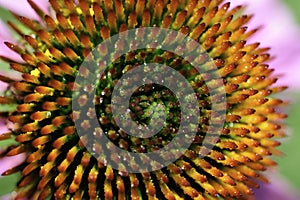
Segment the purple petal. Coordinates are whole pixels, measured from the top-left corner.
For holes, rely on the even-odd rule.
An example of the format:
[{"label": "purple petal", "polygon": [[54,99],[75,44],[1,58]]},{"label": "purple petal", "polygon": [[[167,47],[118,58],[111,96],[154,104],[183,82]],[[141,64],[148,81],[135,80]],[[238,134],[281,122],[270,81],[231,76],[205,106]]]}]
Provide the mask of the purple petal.
[{"label": "purple petal", "polygon": [[[8,84],[0,81],[0,94],[6,90],[8,86]],[[0,121],[1,121],[1,120],[0,119]],[[1,126],[1,125],[0,124],[0,126]],[[1,133],[1,132],[0,131],[0,133]]]},{"label": "purple petal", "polygon": [[0,34],[0,38],[2,39],[6,39],[10,41],[13,41],[14,39],[11,33],[5,24],[0,20],[0,30],[1,30]]},{"label": "purple petal", "polygon": [[[10,156],[0,157],[0,175],[7,170],[20,164],[25,160],[25,153],[14,156]],[[9,132],[9,131],[6,124],[4,119],[1,118],[0,121],[0,134],[6,133]],[[1,148],[0,150],[1,152]]]},{"label": "purple petal", "polygon": [[282,85],[287,85],[294,89],[300,89],[300,80],[299,76],[300,64],[300,29],[293,17],[290,10],[282,2],[278,0],[240,0],[238,1],[232,1],[231,6],[242,5],[248,5],[245,11],[245,13],[254,15],[248,26],[251,30],[252,29],[262,26],[264,27],[253,36],[248,42],[260,42],[262,47],[271,47],[270,52],[272,56],[276,56],[274,60],[268,62],[272,68],[276,68],[276,74],[283,74],[284,76],[279,79],[278,83]]},{"label": "purple petal", "polygon": [[2,158],[0,158],[0,164],[1,162],[0,169],[0,174],[1,174],[7,170],[16,166],[17,166],[23,162],[24,162],[25,158],[25,154],[23,154],[25,153],[14,156],[6,156]]},{"label": "purple petal", "polygon": [[12,195],[11,194],[7,194],[2,196],[1,195],[0,200],[11,200],[12,199]]},{"label": "purple petal", "polygon": [[23,61],[19,54],[18,54],[7,47],[4,43],[5,41],[10,42],[14,44],[16,43],[16,42],[12,36],[11,33],[1,20],[0,21],[0,55],[1,55],[16,61],[17,62],[23,62]]},{"label": "purple petal", "polygon": [[[10,193],[12,194],[7,194],[0,197],[0,200],[12,200],[16,198],[14,197],[18,194],[15,192]],[[27,200],[27,198],[23,198],[20,200]]]},{"label": "purple petal", "polygon": [[[28,3],[27,0],[19,0],[16,2],[17,1],[5,0],[0,0],[0,6],[1,6],[15,13],[28,18],[36,20],[40,20],[39,16],[38,16]],[[47,14],[49,14],[49,10],[50,6],[49,2],[46,0],[33,0],[34,3]]]},{"label": "purple petal", "polygon": [[22,62],[24,62],[20,55],[8,48],[4,43],[4,42],[9,41],[1,38],[0,39],[0,55],[15,61],[18,62],[24,63]]},{"label": "purple petal", "polygon": [[7,133],[9,131],[5,123],[5,120],[2,118],[0,118],[0,135],[4,133]]},{"label": "purple petal", "polygon": [[300,198],[299,192],[298,194],[295,189],[294,189],[286,182],[284,178],[279,175],[276,171],[272,171],[274,172],[268,174],[268,177],[271,183],[269,184],[263,184],[262,182],[260,189],[254,189],[255,195],[255,199],[258,200],[265,200],[270,199],[283,200],[299,200]]}]

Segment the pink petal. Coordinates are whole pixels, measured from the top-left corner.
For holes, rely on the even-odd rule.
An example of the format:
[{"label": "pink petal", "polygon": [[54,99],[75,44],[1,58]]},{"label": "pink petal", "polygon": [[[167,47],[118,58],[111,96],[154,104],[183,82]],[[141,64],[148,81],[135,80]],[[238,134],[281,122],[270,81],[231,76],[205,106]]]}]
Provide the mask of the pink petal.
[{"label": "pink petal", "polygon": [[5,42],[10,42],[14,44],[16,44],[16,42],[14,38],[13,38],[11,33],[5,24],[0,20],[0,55],[1,55],[16,61],[17,62],[23,62],[23,61],[19,54],[16,53],[7,47],[4,43]]},{"label": "pink petal", "polygon": [[244,4],[248,5],[245,11],[248,14],[254,14],[254,16],[248,25],[249,29],[253,29],[263,25],[263,28],[254,35],[248,42],[260,42],[262,47],[271,47],[270,54],[276,58],[269,62],[271,68],[276,68],[276,74],[282,74],[285,76],[278,80],[278,84],[283,85],[287,85],[294,89],[300,89],[300,66],[300,30],[299,26],[294,19],[290,10],[281,1],[277,0],[240,0],[238,1],[232,1],[230,5],[234,6]]},{"label": "pink petal", "polygon": [[[7,170],[20,164],[25,160],[25,153],[20,154],[15,156],[10,156],[0,157],[0,176],[1,178],[1,174]],[[9,131],[5,123],[5,121],[4,119],[0,119],[0,134],[7,133]],[[1,152],[3,150],[1,149],[0,149]]]},{"label": "pink petal", "polygon": [[[0,200],[11,200],[15,199],[15,198],[17,194],[16,192],[12,192],[11,194],[7,194],[0,197]],[[19,199],[22,200],[29,200],[26,198],[21,198],[23,199]]]},{"label": "pink petal", "polygon": [[11,194],[7,194],[2,196],[1,195],[0,200],[11,200],[12,199],[12,195]]},{"label": "pink petal", "polygon": [[255,199],[260,200],[270,199],[283,200],[299,200],[300,196],[298,192],[290,185],[286,182],[284,178],[279,175],[276,171],[271,172],[267,175],[271,183],[269,184],[261,184],[261,188],[260,189],[256,189],[254,190],[255,194]]},{"label": "pink petal", "polygon": [[[0,6],[1,6],[15,13],[28,18],[36,20],[40,20],[39,16],[38,16],[28,3],[27,0],[19,0],[15,1],[7,0],[0,0]],[[50,5],[48,1],[46,0],[33,0],[33,2],[37,5],[47,14],[51,13],[49,11]]]},{"label": "pink petal", "polygon": [[10,132],[9,131],[5,123],[5,119],[1,118],[0,119],[0,135],[4,133]]},{"label": "pink petal", "polygon": [[11,33],[5,24],[0,20],[0,30],[1,30],[0,34],[0,38],[3,38],[4,40],[4,38],[10,41],[13,41],[14,40]]},{"label": "pink petal", "polygon": [[8,84],[0,81],[0,93],[4,92],[6,89],[8,85]]},{"label": "pink petal", "polygon": [[15,61],[16,62],[22,63],[24,62],[20,55],[8,48],[4,43],[5,42],[10,40],[8,40],[0,38],[0,55]]},{"label": "pink petal", "polygon": [[8,158],[8,156],[1,158],[0,159],[0,174],[1,174],[7,170],[13,167],[17,166],[22,163],[25,159],[25,154],[21,154],[14,156],[9,156]]}]

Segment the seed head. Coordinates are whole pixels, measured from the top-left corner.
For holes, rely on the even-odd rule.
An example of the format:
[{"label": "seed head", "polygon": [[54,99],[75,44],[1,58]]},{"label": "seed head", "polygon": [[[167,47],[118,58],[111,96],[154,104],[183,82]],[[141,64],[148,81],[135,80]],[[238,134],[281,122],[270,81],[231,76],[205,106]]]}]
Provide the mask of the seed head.
[{"label": "seed head", "polygon": [[[40,17],[40,22],[13,14],[27,29],[26,33],[15,24],[8,23],[22,38],[20,44],[4,43],[12,50],[19,54],[24,62],[20,63],[2,56],[2,59],[9,63],[12,70],[22,73],[22,80],[16,80],[0,75],[0,80],[8,83],[9,87],[5,95],[0,98],[0,104],[17,104],[15,111],[2,113],[14,126],[11,131],[0,136],[0,140],[14,138],[19,143],[8,148],[2,155],[11,156],[26,152],[27,158],[22,164],[6,171],[4,175],[20,172],[22,176],[17,186],[17,199],[27,198],[36,199],[175,199],[216,199],[220,197],[226,199],[245,198],[253,193],[251,188],[259,187],[258,181],[268,182],[266,178],[260,173],[268,167],[277,164],[270,159],[270,155],[281,155],[276,148],[280,143],[273,138],[284,137],[282,119],[287,116],[278,110],[285,103],[273,95],[286,88],[273,86],[277,79],[267,64],[270,57],[267,48],[260,48],[258,43],[248,44],[246,40],[258,30],[248,30],[246,25],[252,16],[239,14],[242,7],[229,8],[231,3],[225,3],[221,0],[193,0],[189,1],[167,0],[79,0],[78,4],[71,0],[50,0],[53,15],[47,15],[30,0],[28,2]],[[200,115],[196,133],[188,149],[173,162],[155,171],[133,173],[115,169],[104,161],[110,160],[121,165],[122,161],[119,155],[111,154],[102,154],[107,146],[103,147],[97,140],[104,135],[115,145],[124,150],[136,153],[146,153],[156,151],[170,143],[178,131],[182,114],[179,101],[171,90],[159,84],[146,84],[138,88],[130,98],[129,105],[131,118],[140,125],[149,124],[152,118],[156,119],[166,114],[166,121],[161,124],[157,122],[157,126],[162,128],[156,135],[146,138],[135,137],[118,127],[112,115],[112,98],[113,89],[124,74],[144,63],[156,63],[165,64],[178,71],[188,82],[196,93]],[[142,27],[158,27],[176,31],[187,36],[200,44],[207,53],[199,52],[198,62],[202,61],[202,67],[206,73],[199,74],[187,60],[169,51],[159,51],[156,47],[160,45],[154,42],[151,47],[118,55],[118,50],[126,47],[126,42],[119,41],[118,46],[98,48],[100,43],[117,34]],[[99,61],[102,55],[109,55],[116,58],[94,84],[87,84],[86,80],[94,75],[94,70],[82,64],[95,47],[99,55],[97,68],[106,64]],[[142,161],[131,160],[129,167],[133,170],[139,169],[139,162],[148,163],[152,166],[159,166],[163,164],[146,157]],[[211,78],[211,69],[206,55],[210,57],[221,79],[221,83]],[[226,101],[226,110],[220,107],[216,113],[211,110],[213,101],[219,102]],[[221,131],[211,134],[207,133],[211,125],[221,125]],[[140,76],[136,74],[125,81],[128,88]],[[217,95],[221,85],[225,86],[225,99]],[[166,35],[163,41],[172,43],[176,36]],[[167,160],[174,156],[177,152],[162,155],[162,160]],[[89,121],[96,118],[101,126],[96,128]],[[225,124],[219,115],[222,111],[226,111]],[[84,136],[79,135],[77,125],[85,132]],[[90,95],[93,91],[95,96],[90,107]],[[169,77],[168,82],[175,83],[177,78]],[[200,51],[191,47],[187,51]],[[119,92],[128,95],[125,89]],[[147,37],[140,37],[142,42]],[[183,84],[180,88],[186,88]]]}]

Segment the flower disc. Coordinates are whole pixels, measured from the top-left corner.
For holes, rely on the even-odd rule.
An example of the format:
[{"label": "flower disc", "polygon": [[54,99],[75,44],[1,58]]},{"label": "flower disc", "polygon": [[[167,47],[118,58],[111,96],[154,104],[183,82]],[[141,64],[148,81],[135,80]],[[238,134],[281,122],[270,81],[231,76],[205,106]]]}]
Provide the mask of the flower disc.
[{"label": "flower disc", "polygon": [[[22,81],[0,76],[1,81],[9,82],[8,93],[0,99],[0,104],[17,104],[15,111],[4,113],[14,125],[11,132],[1,135],[1,140],[13,137],[19,144],[9,147],[2,155],[10,156],[26,153],[26,160],[20,165],[5,172],[5,176],[19,171],[22,175],[18,185],[16,199],[28,198],[33,199],[225,199],[247,198],[252,192],[251,188],[259,187],[258,181],[267,181],[260,172],[276,164],[268,156],[281,154],[275,147],[280,143],[271,137],[283,137],[281,119],[287,117],[278,110],[283,101],[273,96],[286,88],[273,86],[277,79],[266,64],[270,57],[267,48],[259,48],[259,43],[247,44],[246,40],[257,30],[248,31],[246,25],[251,16],[239,15],[242,7],[230,8],[230,4],[219,0],[192,0],[188,1],[170,0],[79,0],[77,4],[72,0],[50,0],[53,16],[46,15],[30,0],[30,4],[40,17],[40,22],[16,15],[29,31],[25,33],[14,24],[9,24],[22,37],[21,44],[5,43],[9,48],[19,54],[24,62],[18,62],[2,56],[5,61],[10,63],[12,69],[22,73]],[[163,154],[150,156],[170,145]],[[115,35],[124,35],[112,42]],[[131,41],[130,33],[135,33]]]}]

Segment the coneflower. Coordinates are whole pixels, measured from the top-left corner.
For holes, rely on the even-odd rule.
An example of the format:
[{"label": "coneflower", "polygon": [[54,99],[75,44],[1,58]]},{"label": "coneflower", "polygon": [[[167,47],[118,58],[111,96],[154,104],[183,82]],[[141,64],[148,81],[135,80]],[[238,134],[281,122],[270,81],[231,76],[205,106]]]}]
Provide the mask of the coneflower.
[{"label": "coneflower", "polygon": [[[22,37],[21,44],[4,43],[22,57],[24,63],[2,56],[2,59],[10,64],[11,69],[22,73],[22,80],[15,80],[10,77],[0,76],[0,80],[9,84],[7,91],[0,99],[0,104],[17,104],[15,111],[2,113],[13,125],[10,132],[0,135],[1,140],[15,138],[17,144],[8,148],[1,156],[12,156],[25,153],[27,156],[23,163],[2,173],[6,175],[18,172],[22,175],[16,189],[16,199],[183,199],[244,199],[253,194],[251,188],[259,187],[257,181],[269,181],[260,173],[276,163],[270,159],[270,155],[281,155],[276,148],[280,143],[274,139],[285,136],[282,130],[282,119],[286,117],[279,109],[285,102],[273,96],[286,88],[273,85],[278,80],[266,63],[270,58],[267,48],[260,48],[259,43],[247,44],[247,39],[258,30],[248,30],[246,25],[252,16],[239,15],[242,6],[229,9],[231,3],[225,3],[221,0],[166,1],[162,0],[114,0],[80,0],[76,3],[72,0],[50,0],[54,15],[46,15],[33,1],[27,0],[40,18],[40,22],[14,14],[19,21],[28,29],[26,33],[15,24],[9,23],[12,29]],[[139,88],[130,96],[128,113],[118,113],[123,116],[128,116],[139,125],[151,124],[156,117],[165,116],[165,123],[158,120],[156,125],[162,129],[156,134],[149,137],[136,137],[117,126],[117,121],[113,116],[113,90],[120,79],[124,80],[129,89],[140,78],[141,70],[126,79],[126,73],[133,72],[139,65],[147,66],[142,69],[158,76],[169,70],[164,65],[178,71],[180,76],[174,76],[172,70],[166,80],[171,86],[183,76],[195,93],[196,101],[200,115],[196,125],[191,122],[184,125],[185,136],[189,137],[189,129],[196,130],[187,148],[177,157],[177,151],[162,155],[160,161],[176,160],[164,166],[153,158],[145,156],[140,160],[127,160],[113,153],[107,153],[111,148],[100,139],[108,138],[111,144],[132,153],[140,154],[158,151],[165,146],[172,143],[178,132],[184,115],[180,100],[171,89],[157,83],[145,84]],[[133,29],[136,37],[140,37],[141,42],[162,39],[160,43],[153,42],[145,48],[119,55],[121,49],[136,44],[120,40],[112,46],[100,45],[118,35],[130,34]],[[179,43],[181,38],[187,48],[181,49],[181,44],[164,51],[158,48],[165,45],[171,48],[174,41]],[[200,73],[189,59],[202,63]],[[196,49],[189,41],[194,41],[201,45],[201,49]],[[179,94],[183,94],[189,86],[182,84]],[[103,59],[108,56],[113,62],[107,66]],[[140,169],[148,163],[154,170]],[[173,144],[181,150],[181,141]],[[191,103],[190,96],[184,96],[185,101]],[[106,67],[102,74],[98,74],[102,66]],[[210,127],[221,127],[210,132]],[[146,36],[137,30],[146,30]],[[181,35],[186,36],[192,40],[184,40]],[[188,113],[186,118],[190,119],[193,113]],[[94,128],[95,119],[100,126]],[[213,102],[217,102],[215,113]],[[226,115],[223,124],[222,113]],[[126,93],[126,88],[118,93]],[[182,57],[186,51],[188,56]],[[216,73],[220,81],[216,80]]]}]

